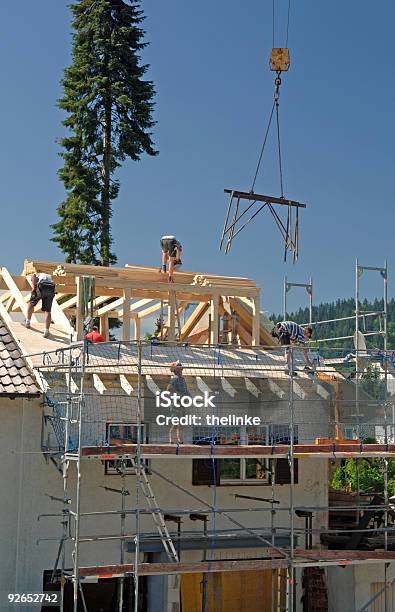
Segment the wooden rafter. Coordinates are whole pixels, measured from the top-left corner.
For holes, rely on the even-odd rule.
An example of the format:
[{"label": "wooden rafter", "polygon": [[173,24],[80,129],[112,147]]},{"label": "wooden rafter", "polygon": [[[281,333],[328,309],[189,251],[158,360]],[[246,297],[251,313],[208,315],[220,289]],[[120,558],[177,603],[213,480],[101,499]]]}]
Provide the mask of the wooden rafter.
[{"label": "wooden rafter", "polygon": [[[27,303],[26,303],[23,295],[11,275],[4,266],[2,269],[2,277],[6,284],[12,296],[15,300],[19,307],[25,317],[27,317]],[[37,319],[34,314],[31,319],[35,322],[37,322]]]},{"label": "wooden rafter", "polygon": [[[271,338],[260,319],[259,304],[260,291],[253,280],[243,277],[223,276],[198,272],[175,272],[175,285],[169,286],[166,275],[160,274],[156,268],[147,266],[129,266],[124,268],[92,266],[32,260],[25,261],[24,274],[29,276],[12,276],[5,270],[0,276],[0,303],[12,313],[20,311],[25,314],[27,310],[28,294],[31,288],[31,275],[40,272],[51,274],[56,286],[56,296],[53,303],[52,316],[54,324],[61,333],[66,332],[67,342],[71,337],[81,339],[84,333],[83,322],[80,312],[83,305],[83,296],[79,286],[83,275],[95,278],[95,298],[92,304],[94,315],[100,318],[101,327],[106,328],[108,316],[124,319],[125,299],[129,304],[122,333],[123,340],[128,341],[131,336],[130,327],[133,319],[136,339],[141,335],[141,320],[161,310],[161,302],[167,304],[167,315],[173,313],[165,326],[165,338],[175,337],[176,319],[189,303],[198,304],[182,326],[180,340],[184,341],[196,330],[198,342],[221,342],[221,318],[225,311],[229,313],[235,309],[237,313],[237,328],[235,334],[241,344],[273,344]],[[210,308],[211,311],[211,339],[208,338],[209,330],[207,325],[197,327]],[[169,295],[176,295],[178,308],[169,306]],[[70,315],[75,315],[77,334],[69,321]],[[59,341],[65,343],[65,336],[59,336]]]},{"label": "wooden rafter", "polygon": [[181,329],[180,340],[185,340],[203,316],[209,309],[209,303],[205,302],[198,305],[191,314]]}]

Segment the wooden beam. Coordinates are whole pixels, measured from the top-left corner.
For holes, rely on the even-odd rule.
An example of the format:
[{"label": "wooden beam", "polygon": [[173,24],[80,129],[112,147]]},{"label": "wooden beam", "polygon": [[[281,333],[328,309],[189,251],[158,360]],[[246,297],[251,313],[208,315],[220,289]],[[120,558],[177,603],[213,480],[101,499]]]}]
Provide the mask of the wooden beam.
[{"label": "wooden beam", "polygon": [[252,345],[258,346],[260,343],[260,296],[258,295],[252,298]]},{"label": "wooden beam", "polygon": [[139,313],[139,318],[143,318],[152,314],[160,310],[161,310],[161,302],[159,302],[140,312]]},{"label": "wooden beam", "polygon": [[246,387],[249,392],[257,398],[258,398],[261,393],[261,391],[260,390],[250,378],[246,377],[245,380]]},{"label": "wooden beam", "polygon": [[299,398],[303,400],[306,398],[306,394],[305,392],[299,384],[294,380],[292,386],[294,394],[298,396]]},{"label": "wooden beam", "polygon": [[60,303],[59,304],[60,308],[64,311],[74,306],[76,306],[77,302],[77,296],[75,295]]},{"label": "wooden beam", "polygon": [[[22,312],[25,318],[27,317],[27,313],[28,307],[20,290],[11,275],[4,266],[2,269],[2,276],[13,298],[14,298]],[[32,321],[37,323],[38,321],[33,313]]]},{"label": "wooden beam", "polygon": [[79,390],[78,386],[74,380],[72,376],[70,376],[68,372],[65,372],[66,385],[68,389],[70,386],[70,392],[74,394],[79,392]]},{"label": "wooden beam", "polygon": [[[118,307],[123,306],[124,302],[124,295],[122,297],[115,300],[98,309],[97,314],[99,317],[112,311],[117,309]],[[128,288],[123,290],[123,295],[124,293],[125,295],[125,291],[131,292],[130,288]]]},{"label": "wooden beam", "polygon": [[270,391],[281,399],[285,398],[285,392],[274,380],[268,379],[268,383]]},{"label": "wooden beam", "polygon": [[222,377],[221,379],[221,383],[222,387],[227,394],[234,398],[237,393],[237,390],[232,386],[230,382],[226,377]]},{"label": "wooden beam", "polygon": [[[236,312],[239,320],[243,322],[244,327],[251,335],[252,331],[252,320],[253,316],[251,303],[243,298],[243,296],[234,296],[229,298],[230,307]],[[277,346],[277,341],[276,343],[260,319],[260,340],[259,344],[267,346]]]},{"label": "wooden beam", "polygon": [[213,295],[211,300],[210,309],[211,319],[210,342],[212,344],[218,344],[219,340],[219,295]]},{"label": "wooden beam", "polygon": [[140,341],[141,337],[141,321],[138,317],[134,319],[134,337],[135,341]]},{"label": "wooden beam", "polygon": [[101,335],[105,338],[106,342],[109,338],[109,318],[108,314],[105,314],[100,316],[99,320],[100,330]]},{"label": "wooden beam", "polygon": [[98,392],[100,395],[104,395],[103,394],[107,389],[105,386],[105,385],[99,375],[95,373],[93,373],[93,383],[94,387]]},{"label": "wooden beam", "polygon": [[[30,291],[30,286],[25,276],[12,275],[12,277],[19,290],[24,291]],[[0,272],[0,290],[7,290],[8,286],[4,279],[2,277]]]},{"label": "wooden beam", "polygon": [[242,345],[243,344],[246,346],[250,346],[252,342],[251,334],[247,331],[241,321],[239,320],[237,324],[236,330]]},{"label": "wooden beam", "polygon": [[119,377],[121,387],[127,395],[131,395],[133,391],[133,387],[129,382],[125,375],[124,374],[120,374]]},{"label": "wooden beam", "polygon": [[124,305],[123,312],[123,320],[122,337],[124,341],[130,341],[131,335],[130,325],[131,323],[130,311],[131,293],[131,289],[127,287],[124,291],[123,301]]},{"label": "wooden beam", "polygon": [[69,320],[63,311],[60,307],[55,296],[52,304],[51,313],[51,317],[56,325],[60,326],[65,332],[71,335],[74,335],[75,331]]},{"label": "wooden beam", "polygon": [[169,324],[168,325],[167,338],[170,342],[175,340],[175,331],[176,311],[177,305],[176,298],[176,294],[174,290],[169,290],[168,307],[168,320]]},{"label": "wooden beam", "polygon": [[84,331],[83,326],[82,306],[83,302],[83,288],[82,284],[83,282],[82,277],[78,276],[76,279],[76,294],[77,298],[76,319],[76,340],[79,341],[83,340]]},{"label": "wooden beam", "polygon": [[[155,299],[159,299],[160,298],[155,298],[150,297],[142,299],[136,302],[132,302],[130,305],[129,312],[132,314],[136,313],[137,310],[148,304],[151,304]],[[118,315],[121,319],[123,316],[123,307],[118,310]],[[137,294],[138,293],[136,289],[133,289],[133,298],[138,297]],[[137,316],[141,317],[141,312],[139,312]]]},{"label": "wooden beam", "polygon": [[14,300],[13,296],[10,296],[6,303],[5,307],[8,313],[11,309],[12,311],[12,306],[14,302]]},{"label": "wooden beam", "polygon": [[149,390],[154,394],[161,392],[159,387],[150,375],[146,375],[146,383]]},{"label": "wooden beam", "polygon": [[203,394],[206,393],[211,394],[212,392],[212,390],[207,384],[200,376],[196,376],[196,383],[198,388]]},{"label": "wooden beam", "polygon": [[12,297],[9,291],[5,291],[0,297],[0,302],[2,302],[2,303],[9,300],[10,298],[11,297]]},{"label": "wooden beam", "polygon": [[[180,328],[181,327],[181,323],[180,316],[187,306],[189,302],[184,301],[178,303],[178,309],[176,306],[175,313],[175,323],[178,320],[180,324]],[[163,329],[164,334],[162,339],[168,339],[168,331],[170,323],[169,318],[170,317],[167,317],[166,324],[164,324]],[[180,330],[180,336],[181,334],[181,328]],[[160,308],[160,303],[159,305],[159,310]]]},{"label": "wooden beam", "polygon": [[185,340],[193,330],[197,324],[207,311],[209,308],[209,302],[200,303],[193,311],[185,323],[182,327],[181,332],[181,336],[180,340]]}]

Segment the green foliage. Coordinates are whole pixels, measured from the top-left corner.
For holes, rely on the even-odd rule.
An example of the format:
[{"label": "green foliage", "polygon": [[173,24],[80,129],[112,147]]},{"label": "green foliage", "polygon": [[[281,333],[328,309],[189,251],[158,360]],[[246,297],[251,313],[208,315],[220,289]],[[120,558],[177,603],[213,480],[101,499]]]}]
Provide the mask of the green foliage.
[{"label": "green foliage", "polygon": [[386,389],[385,380],[383,380],[382,375],[380,369],[377,364],[370,364],[363,373],[361,377],[361,386],[363,391],[378,401],[383,401],[386,397]]},{"label": "green foliage", "polygon": [[114,177],[115,171],[126,158],[138,161],[143,154],[156,155],[151,136],[154,89],[152,82],[143,78],[149,66],[140,63],[140,53],[147,43],[143,42],[145,32],[139,27],[144,18],[137,0],[78,0],[70,6],[73,15],[73,45],[71,65],[65,69],[62,84],[64,93],[57,105],[67,113],[63,125],[69,130],[69,134],[61,139],[63,166],[58,173],[67,191],[67,198],[58,207],[59,221],[52,226],[55,241],[66,256],[66,261],[106,265],[114,264],[117,258],[111,249],[112,241],[110,226],[112,202],[119,194],[119,183]]},{"label": "green foliage", "polygon": [[[384,460],[380,458],[378,459],[370,459],[364,458],[359,460],[359,491],[365,493],[384,493]],[[334,490],[353,491],[358,491],[357,464],[356,459],[348,459],[344,461],[342,466],[335,469],[332,478],[330,485]],[[395,459],[388,459],[388,491],[390,497],[395,494]]]},{"label": "green foliage", "polygon": [[[348,299],[339,299],[335,302],[325,302],[313,307],[313,321],[320,321],[351,316],[355,316],[355,301],[352,297]],[[315,326],[314,331],[314,339],[333,337],[352,336],[355,331],[355,320],[347,320]],[[395,350],[395,300],[393,297],[388,303],[388,349]],[[293,320],[300,324],[309,322],[309,313],[308,308],[301,308],[296,311],[288,315],[288,319]],[[360,303],[360,311],[373,311],[375,312],[383,310],[383,299],[370,302],[366,300]],[[369,317],[365,319],[365,329],[363,319],[360,320],[360,327],[361,331],[379,331],[379,322],[377,317]],[[353,344],[351,339],[327,343],[320,343],[320,346],[334,347],[339,348],[352,348]],[[378,336],[366,337],[367,346],[383,348],[379,344],[379,340]],[[271,319],[276,322],[282,321],[282,316],[272,314]]]}]

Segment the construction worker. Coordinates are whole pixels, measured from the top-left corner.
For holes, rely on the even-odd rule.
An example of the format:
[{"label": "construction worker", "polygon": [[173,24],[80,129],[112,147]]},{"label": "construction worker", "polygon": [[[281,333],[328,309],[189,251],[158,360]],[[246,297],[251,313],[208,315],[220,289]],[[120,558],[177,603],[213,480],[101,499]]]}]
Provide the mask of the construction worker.
[{"label": "construction worker", "polygon": [[86,340],[92,343],[96,343],[105,342],[105,338],[99,333],[99,329],[97,325],[93,326],[91,331],[85,335],[85,340]]},{"label": "construction worker", "polygon": [[[282,346],[289,346],[292,344],[298,345],[303,355],[306,365],[306,369],[311,371],[315,369],[310,359],[307,351],[304,345],[306,340],[312,337],[313,330],[311,326],[307,326],[303,327],[292,321],[282,321],[284,322],[277,323],[275,327],[272,331],[272,336],[277,339]],[[291,373],[291,350],[286,349],[287,362],[288,366],[287,371]]]},{"label": "construction worker", "polygon": [[182,265],[181,259],[182,251],[182,246],[180,242],[172,235],[164,235],[160,240],[160,244],[162,251],[162,266],[159,271],[163,273],[167,273],[167,264],[169,261],[168,278],[169,282],[174,282],[174,271],[176,266],[178,267]]},{"label": "construction worker", "polygon": [[51,321],[51,312],[53,300],[55,296],[55,284],[52,279],[51,275],[44,273],[35,273],[31,277],[33,287],[28,305],[27,316],[25,323],[27,328],[31,328],[31,317],[34,311],[34,308],[41,299],[41,310],[45,313],[44,318],[45,326],[43,334],[45,338],[49,338],[49,332]]},{"label": "construction worker", "polygon": [[[171,378],[166,390],[172,393],[174,393],[181,398],[185,396],[190,396],[185,379],[183,375],[183,365],[179,360],[170,365],[170,371],[173,375]],[[169,441],[171,445],[173,442],[173,430],[176,435],[176,443],[181,444],[183,443],[183,433],[182,426],[178,425],[171,425],[169,433]],[[184,407],[172,405],[170,409],[171,416],[181,417],[185,415]]]}]

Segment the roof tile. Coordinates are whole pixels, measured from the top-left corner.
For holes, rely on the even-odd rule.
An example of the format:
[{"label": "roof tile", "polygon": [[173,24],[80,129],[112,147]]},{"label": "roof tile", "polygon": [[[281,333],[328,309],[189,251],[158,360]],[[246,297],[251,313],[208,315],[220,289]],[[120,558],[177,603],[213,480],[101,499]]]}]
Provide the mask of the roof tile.
[{"label": "roof tile", "polygon": [[0,394],[13,396],[18,395],[27,396],[31,395],[36,396],[41,392],[35,382],[34,378],[28,367],[27,363],[23,357],[17,344],[14,340],[5,322],[0,317]]}]

